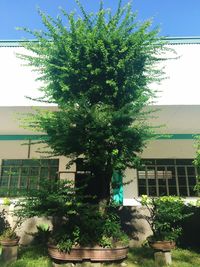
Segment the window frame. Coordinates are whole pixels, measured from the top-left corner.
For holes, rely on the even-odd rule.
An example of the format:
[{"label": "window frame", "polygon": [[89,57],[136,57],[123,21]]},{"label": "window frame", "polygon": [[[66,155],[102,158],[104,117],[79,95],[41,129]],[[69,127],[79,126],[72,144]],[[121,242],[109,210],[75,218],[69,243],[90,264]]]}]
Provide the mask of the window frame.
[{"label": "window frame", "polygon": [[[150,196],[157,197],[165,195],[174,195],[182,197],[196,197],[199,195],[192,190],[197,182],[197,171],[196,167],[192,163],[193,159],[183,159],[179,158],[175,159],[153,158],[148,159],[142,159],[143,163],[143,169],[137,169],[137,178],[138,196],[143,195],[142,190],[146,191],[146,195]],[[164,178],[164,172],[168,173],[170,170],[171,167],[171,178],[165,176]],[[155,179],[155,185],[149,186],[150,180]],[[183,168],[185,174],[180,174],[180,170],[177,168]],[[193,174],[188,174],[189,168],[193,168]],[[175,186],[169,185],[171,179],[175,182]],[[151,171],[151,173],[155,172],[155,177],[149,175]],[[175,191],[175,194],[170,194],[170,189]],[[190,180],[191,178],[195,178],[195,184]],[[140,180],[144,179],[143,185],[140,185]],[[165,185],[158,184],[161,179]],[[180,182],[181,178],[185,185],[181,185]],[[163,172],[163,178],[159,177],[161,172]],[[163,190],[164,194],[160,193],[162,186]],[[151,189],[156,193],[150,194]],[[144,172],[141,174],[142,178],[140,178],[140,172]],[[172,162],[168,165],[167,162]],[[159,170],[162,168],[164,170]],[[174,171],[174,175],[173,173],[172,169]],[[185,160],[185,164],[183,164]]]},{"label": "window frame", "polygon": [[[39,158],[41,159],[2,159],[0,167],[0,196],[20,196],[31,189],[35,189],[39,188],[40,179],[44,178],[50,179],[54,179],[54,175],[56,180],[58,178],[59,166],[59,158],[51,159]],[[48,175],[43,174],[42,177],[42,172],[44,168]],[[6,175],[6,169],[8,169],[8,175]],[[12,178],[14,182],[14,185],[12,185]],[[14,174],[13,169],[17,170]],[[34,172],[38,174],[33,175]],[[6,183],[4,185],[4,178]],[[32,169],[33,173],[30,173]],[[15,183],[15,178],[16,180],[16,186]],[[6,177],[8,179],[6,182]],[[27,175],[26,173],[27,170]],[[24,182],[23,180],[24,177]]]}]

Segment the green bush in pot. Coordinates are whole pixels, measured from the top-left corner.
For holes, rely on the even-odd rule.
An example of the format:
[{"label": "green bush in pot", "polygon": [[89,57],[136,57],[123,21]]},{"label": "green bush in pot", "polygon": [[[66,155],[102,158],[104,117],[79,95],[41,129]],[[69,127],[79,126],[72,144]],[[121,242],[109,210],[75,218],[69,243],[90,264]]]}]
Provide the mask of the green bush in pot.
[{"label": "green bush in pot", "polygon": [[180,223],[186,218],[191,215],[186,208],[184,200],[179,197],[173,196],[152,197],[142,196],[141,203],[144,206],[148,209],[149,215],[145,216],[145,218],[149,224],[151,228],[153,235],[149,237],[149,240],[154,241],[176,241],[181,234],[182,228]]}]

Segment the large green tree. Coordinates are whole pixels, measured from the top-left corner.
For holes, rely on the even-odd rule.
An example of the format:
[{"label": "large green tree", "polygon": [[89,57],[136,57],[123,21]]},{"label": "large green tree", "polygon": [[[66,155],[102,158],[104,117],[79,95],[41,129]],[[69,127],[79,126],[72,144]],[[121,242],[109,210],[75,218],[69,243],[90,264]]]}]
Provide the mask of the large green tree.
[{"label": "large green tree", "polygon": [[93,191],[97,201],[110,200],[110,186],[113,169],[122,172],[128,167],[135,167],[139,154],[145,146],[146,142],[152,135],[152,129],[146,121],[150,113],[145,109],[154,96],[154,91],[148,87],[152,81],[159,80],[161,74],[156,65],[160,58],[163,48],[162,42],[158,36],[158,30],[149,30],[150,21],[142,23],[137,22],[130,3],[124,6],[119,2],[117,10],[114,14],[110,11],[104,9],[101,1],[99,11],[95,14],[87,14],[78,0],[78,5],[82,13],[82,17],[61,10],[61,16],[55,19],[40,12],[43,23],[46,27],[46,31],[33,31],[24,29],[35,36],[37,42],[26,42],[25,47],[32,52],[30,56],[22,55],[23,59],[28,60],[30,66],[34,67],[39,73],[39,79],[45,84],[41,89],[45,96],[39,100],[57,104],[59,110],[53,111],[39,111],[29,121],[29,125],[34,128],[47,133],[48,137],[47,143],[52,149],[54,154],[67,156],[74,162],[80,157],[84,157],[84,162],[91,171],[91,178],[98,189]]}]

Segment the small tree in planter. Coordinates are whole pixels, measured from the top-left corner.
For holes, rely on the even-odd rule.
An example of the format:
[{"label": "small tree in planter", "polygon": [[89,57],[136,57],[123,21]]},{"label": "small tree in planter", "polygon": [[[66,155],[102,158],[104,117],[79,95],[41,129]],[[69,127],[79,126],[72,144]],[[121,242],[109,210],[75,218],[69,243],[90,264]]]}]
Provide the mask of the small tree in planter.
[{"label": "small tree in planter", "polygon": [[[16,233],[17,228],[21,225],[21,222],[22,220],[20,216],[19,215],[17,219],[16,217],[13,225],[13,226],[11,225],[7,219],[7,216],[11,214],[12,216],[14,213],[15,212],[10,212],[4,209],[2,209],[2,210],[0,213],[0,243],[1,245],[10,246],[14,246],[18,245],[19,239],[19,238]],[[3,205],[7,205],[9,206],[11,204],[9,200],[5,198],[4,201]]]},{"label": "small tree in planter", "polygon": [[[5,265],[17,259],[18,251],[18,246],[19,238],[16,233],[16,230],[17,228],[20,224],[21,220],[20,218],[16,220],[12,228],[6,217],[6,215],[9,213],[3,209],[0,213],[0,242],[2,249],[2,259]],[[9,205],[9,203],[5,205]]]},{"label": "small tree in planter", "polygon": [[[40,12],[42,19],[47,31],[32,31],[25,29],[35,37],[38,42],[27,42],[24,46],[34,54],[20,56],[40,73],[39,80],[43,81],[45,85],[41,89],[44,94],[40,101],[58,104],[58,111],[39,111],[28,119],[27,125],[33,129],[46,133],[49,137],[45,141],[52,149],[54,155],[62,155],[71,159],[70,164],[76,163],[79,158],[83,157],[83,163],[91,171],[83,186],[87,186],[88,180],[95,185],[90,192],[91,198],[99,207],[99,213],[107,211],[103,207],[109,203],[111,198],[110,188],[111,180],[114,170],[122,173],[128,167],[135,168],[138,162],[138,155],[144,147],[147,140],[152,137],[152,128],[145,122],[150,112],[147,106],[154,95],[154,91],[149,88],[149,84],[153,81],[159,81],[161,73],[155,65],[159,62],[163,44],[157,35],[158,31],[148,29],[151,24],[149,21],[142,24],[136,22],[135,15],[131,10],[131,3],[122,7],[120,0],[116,13],[112,14],[110,10],[105,10],[101,1],[99,12],[88,15],[78,0],[76,0],[82,13],[82,18],[76,16],[72,13],[68,14],[63,10],[61,10],[63,18],[54,19]],[[63,25],[64,18],[68,20],[68,26]]]},{"label": "small tree in planter", "polygon": [[159,250],[167,251],[175,247],[175,242],[181,234],[182,230],[181,223],[184,219],[191,215],[185,205],[184,200],[179,197],[167,196],[152,198],[146,196],[142,196],[141,204],[147,208],[150,214],[145,217],[151,228],[153,235],[148,238],[151,246],[156,249]]}]

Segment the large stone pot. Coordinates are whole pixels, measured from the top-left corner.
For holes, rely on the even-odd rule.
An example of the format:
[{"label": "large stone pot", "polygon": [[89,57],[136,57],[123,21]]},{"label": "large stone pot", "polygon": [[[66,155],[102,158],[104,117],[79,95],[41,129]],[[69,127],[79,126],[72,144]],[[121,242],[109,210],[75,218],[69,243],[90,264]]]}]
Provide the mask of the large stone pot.
[{"label": "large stone pot", "polygon": [[97,261],[115,261],[120,260],[126,258],[128,251],[128,247],[126,246],[118,246],[114,248],[104,248],[99,246],[89,247],[83,247],[79,246],[73,247],[69,253],[67,252],[63,252],[59,251],[57,247],[53,245],[49,244],[48,245],[48,251],[51,258],[56,260],[71,261],[80,261],[84,260]]},{"label": "large stone pot", "polygon": [[174,247],[175,249],[175,245],[176,245],[174,241],[149,241],[149,245],[154,249],[157,251],[171,251]]}]

